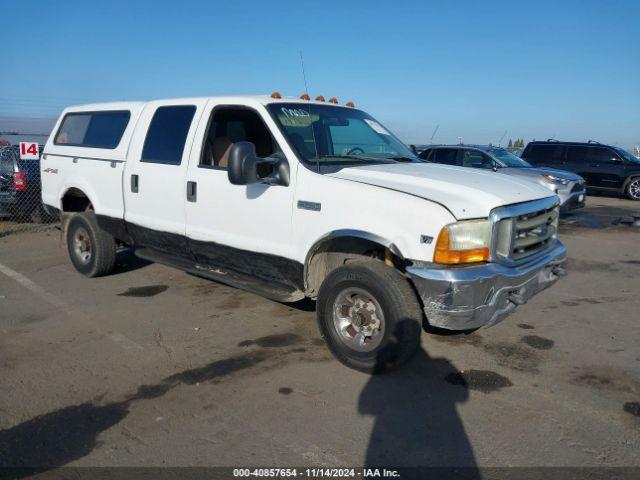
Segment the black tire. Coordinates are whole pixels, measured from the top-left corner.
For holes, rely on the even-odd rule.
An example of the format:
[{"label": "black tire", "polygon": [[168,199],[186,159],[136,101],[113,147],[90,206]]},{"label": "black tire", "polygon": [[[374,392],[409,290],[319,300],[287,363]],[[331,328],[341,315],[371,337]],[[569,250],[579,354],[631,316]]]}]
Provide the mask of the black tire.
[{"label": "black tire", "polygon": [[[336,269],[327,276],[320,288],[317,301],[317,318],[321,334],[334,356],[346,366],[367,373],[379,373],[397,368],[409,360],[419,350],[423,315],[417,298],[407,279],[398,271],[377,260],[365,260],[351,263]],[[384,327],[380,333],[379,345],[369,351],[359,351],[349,346],[334,321],[334,308],[337,304],[339,296],[354,290],[366,291],[377,302],[383,313]]]},{"label": "black tire", "polygon": [[66,240],[70,258],[77,271],[88,277],[96,277],[109,274],[114,268],[116,260],[116,243],[114,237],[99,228],[93,211],[74,214],[68,222]]},{"label": "black tire", "polygon": [[634,177],[629,180],[625,189],[626,196],[630,199],[636,201],[640,201],[640,177]]}]

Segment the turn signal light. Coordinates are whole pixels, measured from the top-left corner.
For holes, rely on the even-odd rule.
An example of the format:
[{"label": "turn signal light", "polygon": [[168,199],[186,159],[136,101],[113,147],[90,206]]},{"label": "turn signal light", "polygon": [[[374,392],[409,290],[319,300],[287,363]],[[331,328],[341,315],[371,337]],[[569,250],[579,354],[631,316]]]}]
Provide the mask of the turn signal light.
[{"label": "turn signal light", "polygon": [[300,99],[309,101],[310,100],[310,96],[306,93],[305,93],[300,96]]},{"label": "turn signal light", "polygon": [[318,95],[315,100],[320,102],[324,102],[325,100],[325,99],[322,95]]},{"label": "turn signal light", "polygon": [[278,92],[274,92],[271,94],[271,98],[276,99],[280,99],[282,98],[280,93]]},{"label": "turn signal light", "polygon": [[345,104],[348,107],[353,107],[351,108],[355,107],[355,106],[354,102],[350,101]]},{"label": "turn signal light", "polygon": [[333,97],[328,100],[329,103],[337,104],[338,103],[338,99],[334,97]]},{"label": "turn signal light", "polygon": [[446,227],[441,230],[436,243],[434,257],[434,262],[445,264],[459,264],[485,262],[489,260],[490,256],[490,252],[488,247],[459,250],[453,250],[451,247],[451,236],[449,228]]}]

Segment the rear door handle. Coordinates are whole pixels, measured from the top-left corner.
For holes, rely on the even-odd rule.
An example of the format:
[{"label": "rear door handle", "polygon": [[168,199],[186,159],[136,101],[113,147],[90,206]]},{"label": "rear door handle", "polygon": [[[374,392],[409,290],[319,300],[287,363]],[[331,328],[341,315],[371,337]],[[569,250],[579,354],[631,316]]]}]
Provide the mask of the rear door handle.
[{"label": "rear door handle", "polygon": [[193,181],[188,181],[187,184],[187,201],[192,202],[196,202],[197,198],[197,183]]},{"label": "rear door handle", "polygon": [[131,192],[136,193],[138,193],[139,189],[139,176],[136,174],[132,174],[131,177]]}]

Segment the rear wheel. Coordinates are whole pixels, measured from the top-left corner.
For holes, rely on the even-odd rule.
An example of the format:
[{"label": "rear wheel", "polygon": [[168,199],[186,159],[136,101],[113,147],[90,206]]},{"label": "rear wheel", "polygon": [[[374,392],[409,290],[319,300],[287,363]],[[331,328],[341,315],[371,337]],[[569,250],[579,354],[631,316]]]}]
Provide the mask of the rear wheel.
[{"label": "rear wheel", "polygon": [[111,272],[115,266],[116,254],[116,243],[114,237],[99,228],[93,212],[85,212],[72,215],[67,227],[67,245],[70,258],[76,270],[89,277],[96,277],[105,275]]},{"label": "rear wheel", "polygon": [[636,201],[640,200],[640,177],[633,177],[629,182],[626,189],[626,193],[629,198]]},{"label": "rear wheel", "polygon": [[377,373],[397,368],[411,358],[419,347],[422,321],[422,312],[417,298],[408,282],[399,271],[375,259],[350,263],[335,270],[324,280],[319,292],[317,306],[317,315],[320,331],[334,356],[345,365],[364,372]]}]

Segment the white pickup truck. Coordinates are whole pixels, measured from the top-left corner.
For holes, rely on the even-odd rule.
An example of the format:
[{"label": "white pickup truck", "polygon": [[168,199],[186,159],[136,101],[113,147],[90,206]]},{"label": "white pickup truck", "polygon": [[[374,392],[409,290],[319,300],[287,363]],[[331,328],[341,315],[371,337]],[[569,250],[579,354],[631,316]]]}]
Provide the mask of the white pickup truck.
[{"label": "white pickup truck", "polygon": [[402,364],[419,348],[421,326],[463,331],[493,325],[564,274],[565,247],[557,238],[558,198],[545,188],[531,182],[470,169],[419,162],[410,150],[374,118],[349,104],[272,96],[189,98],[144,102],[107,103],[72,107],[64,110],[45,148],[41,164],[43,200],[50,210],[61,211],[69,254],[76,270],[90,277],[108,274],[114,268],[117,244],[130,246],[138,256],[288,303],[308,297],[316,300],[320,332],[337,359],[353,368],[373,373]]}]

